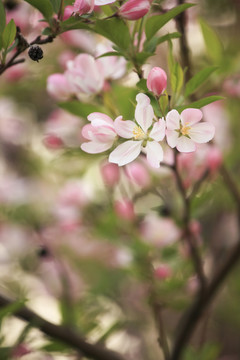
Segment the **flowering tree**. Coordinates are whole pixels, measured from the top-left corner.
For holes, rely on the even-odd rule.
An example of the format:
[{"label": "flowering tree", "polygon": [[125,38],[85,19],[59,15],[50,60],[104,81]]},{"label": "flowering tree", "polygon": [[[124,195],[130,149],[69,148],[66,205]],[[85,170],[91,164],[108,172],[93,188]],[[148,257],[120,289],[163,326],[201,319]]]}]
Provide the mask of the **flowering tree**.
[{"label": "flowering tree", "polygon": [[[227,14],[234,14],[240,3],[231,1],[231,6],[208,1],[203,4],[165,1],[133,0],[124,1],[104,0],[25,0],[0,0],[0,172],[0,256],[2,269],[0,292],[0,359],[39,357],[43,359],[80,359],[87,358],[99,360],[148,359],[176,360],[181,359],[235,359],[240,349],[228,352],[228,343],[211,319],[227,324],[232,321],[239,335],[240,319],[234,319],[238,302],[239,285],[234,275],[226,279],[240,260],[240,194],[236,180],[239,172],[238,156],[239,138],[236,120],[239,107],[239,85],[238,66],[235,61],[239,52],[232,34],[220,41],[216,31],[209,25],[212,11],[219,14],[219,34],[224,33],[224,19],[220,15],[225,5]],[[224,285],[232,298],[222,292],[217,296]],[[200,42],[190,47],[190,43],[199,37]],[[13,339],[8,335],[16,328]],[[234,18],[232,26],[239,23]]]}]

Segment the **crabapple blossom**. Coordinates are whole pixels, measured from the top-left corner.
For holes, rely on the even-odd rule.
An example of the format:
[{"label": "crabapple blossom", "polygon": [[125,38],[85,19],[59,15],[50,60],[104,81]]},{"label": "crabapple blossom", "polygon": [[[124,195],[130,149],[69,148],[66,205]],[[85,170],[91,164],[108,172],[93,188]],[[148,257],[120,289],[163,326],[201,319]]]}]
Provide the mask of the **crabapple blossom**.
[{"label": "crabapple blossom", "polygon": [[150,9],[150,4],[149,0],[129,0],[123,4],[119,9],[118,14],[125,19],[130,20],[137,20],[141,18],[147,14]]},{"label": "crabapple blossom", "polygon": [[100,169],[101,170],[101,174],[104,182],[107,186],[112,187],[118,184],[118,183],[120,179],[120,173],[119,168],[116,164],[110,163],[106,162],[108,163],[103,164]]},{"label": "crabapple blossom", "polygon": [[150,91],[153,92],[154,95],[159,97],[163,92],[166,88],[167,84],[167,76],[165,71],[159,67],[156,67],[152,68],[147,78],[147,86]]},{"label": "crabapple blossom", "polygon": [[70,84],[75,92],[75,93],[94,94],[98,93],[102,89],[104,82],[104,76],[101,64],[96,61],[91,55],[85,54],[81,54],[76,56],[74,60],[67,62],[67,70],[65,73],[67,79]]},{"label": "crabapple blossom", "polygon": [[148,163],[153,167],[158,168],[163,158],[163,151],[159,141],[163,140],[165,133],[165,122],[162,118],[153,123],[154,114],[152,106],[151,106],[149,97],[141,93],[136,96],[137,104],[135,111],[135,116],[136,122],[129,120],[123,121],[121,115],[115,120],[114,125],[116,131],[119,136],[127,139],[131,139],[119,145],[109,156],[109,161],[117,164],[121,166],[125,165],[135,160],[142,151],[146,154]]},{"label": "crabapple blossom", "polygon": [[149,173],[146,167],[142,164],[139,162],[135,161],[131,163],[127,165],[126,164],[125,171],[126,175],[131,182],[141,187],[145,187],[149,186],[151,180],[150,177]]},{"label": "crabapple blossom", "polygon": [[73,90],[65,75],[60,73],[56,73],[51,75],[50,75],[47,80],[47,91],[51,97],[52,96],[55,99],[60,101],[64,101],[69,100],[72,94],[73,94]]},{"label": "crabapple blossom", "polygon": [[196,150],[196,143],[205,143],[209,141],[213,138],[215,132],[215,128],[211,123],[207,122],[200,122],[203,115],[200,109],[189,108],[182,111],[181,116],[176,109],[169,111],[166,117],[166,136],[168,144],[172,148],[176,147],[179,152],[192,152]]},{"label": "crabapple blossom", "polygon": [[93,12],[94,6],[101,6],[109,4],[115,2],[115,0],[75,0],[74,5],[73,3],[74,12],[78,13],[80,15]]},{"label": "crabapple blossom", "polygon": [[114,127],[114,123],[112,119],[108,116],[102,113],[94,112],[96,113],[92,113],[88,116],[88,120],[92,123],[85,125],[82,129],[82,136],[88,140],[90,140],[89,142],[85,142],[81,145],[81,149],[86,152],[91,154],[100,153],[105,151],[111,148],[115,140],[117,135]]},{"label": "crabapple blossom", "polygon": [[119,217],[119,218],[130,221],[134,220],[135,218],[134,206],[131,200],[124,198],[126,199],[119,200],[115,202],[114,206],[115,212]]}]

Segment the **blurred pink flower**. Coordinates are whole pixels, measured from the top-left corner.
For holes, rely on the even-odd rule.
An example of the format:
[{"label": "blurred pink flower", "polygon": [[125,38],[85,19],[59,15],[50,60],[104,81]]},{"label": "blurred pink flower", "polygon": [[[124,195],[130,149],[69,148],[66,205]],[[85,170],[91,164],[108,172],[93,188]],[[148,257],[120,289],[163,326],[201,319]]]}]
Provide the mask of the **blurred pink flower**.
[{"label": "blurred pink flower", "polygon": [[117,0],[75,0],[74,5],[73,3],[74,12],[78,13],[80,15],[92,12],[94,8],[94,6],[101,6],[109,4],[114,2]]},{"label": "blurred pink flower", "polygon": [[50,75],[47,80],[47,90],[49,94],[50,95],[55,99],[59,101],[65,101],[70,99],[74,92],[74,91],[65,75],[60,73],[57,73]]},{"label": "blurred pink flower", "polygon": [[73,89],[75,93],[94,94],[98,93],[102,88],[104,84],[104,75],[103,70],[101,64],[96,61],[91,55],[85,54],[81,54],[76,56],[74,60],[67,62],[67,70],[65,73],[66,79],[67,77],[68,82]]},{"label": "blurred pink flower", "polygon": [[135,218],[134,206],[131,200],[127,199],[123,199],[115,202],[114,207],[115,212],[119,218],[130,221],[133,221]]},{"label": "blurred pink flower", "polygon": [[120,179],[120,172],[119,167],[115,164],[110,163],[106,163],[101,165],[100,169],[103,180],[106,185],[110,187],[113,187],[118,184],[118,183]]},{"label": "blurred pink flower", "polygon": [[138,185],[139,186],[144,187],[148,187],[151,181],[149,173],[146,167],[142,164],[139,162],[135,161],[131,163],[126,165],[125,169],[125,173],[129,180],[133,183]]},{"label": "blurred pink flower", "polygon": [[91,141],[86,142],[81,145],[81,149],[86,152],[91,154],[103,152],[111,148],[115,140],[117,135],[114,126],[113,120],[108,116],[104,114],[95,112],[97,113],[92,113],[88,116],[88,120],[92,123],[84,126],[82,132],[83,137]]},{"label": "blurred pink flower", "polygon": [[[147,160],[151,166],[158,168],[163,158],[163,151],[161,146],[158,141],[164,140],[165,132],[165,121],[162,119],[153,123],[154,114],[152,106],[151,106],[149,97],[141,93],[136,96],[137,104],[135,111],[135,117],[137,124],[132,120],[122,121],[122,117],[120,116],[115,120],[114,125],[116,131],[119,136],[128,139],[132,139],[121,144],[110,154],[109,159],[110,162],[116,163],[120,166],[126,165],[136,159],[142,150],[146,154]],[[150,126],[153,128],[149,131]]]},{"label": "blurred pink flower", "polygon": [[154,274],[156,278],[160,280],[164,280],[170,277],[171,277],[172,273],[172,271],[169,265],[165,264],[162,264],[158,266],[154,269]]},{"label": "blurred pink flower", "polygon": [[21,357],[30,353],[31,353],[31,351],[27,344],[21,343],[19,344],[15,347],[13,349],[11,353],[11,357],[16,358],[21,358]]},{"label": "blurred pink flower", "polygon": [[205,143],[211,140],[214,136],[215,130],[214,126],[210,123],[206,122],[199,122],[202,118],[203,114],[199,109],[190,108],[182,111],[181,115],[175,110],[171,110],[166,117],[166,135],[169,146],[173,148],[176,147],[179,152],[192,152],[196,150],[196,146],[195,143]]},{"label": "blurred pink flower", "polygon": [[171,245],[180,239],[181,233],[180,229],[176,225],[174,221],[170,218],[163,218],[151,213],[146,216],[142,224],[141,229],[141,234],[145,241],[150,243],[155,246],[160,247]]}]

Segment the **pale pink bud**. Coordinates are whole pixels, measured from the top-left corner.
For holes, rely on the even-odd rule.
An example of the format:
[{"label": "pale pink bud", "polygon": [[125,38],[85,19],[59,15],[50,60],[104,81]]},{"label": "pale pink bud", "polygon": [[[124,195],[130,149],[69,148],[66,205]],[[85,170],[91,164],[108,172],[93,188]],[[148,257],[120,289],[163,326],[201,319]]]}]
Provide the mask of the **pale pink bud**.
[{"label": "pale pink bud", "polygon": [[74,5],[73,3],[74,12],[76,12],[80,15],[92,12],[94,7],[94,0],[75,0]]},{"label": "pale pink bud", "polygon": [[150,182],[150,177],[149,173],[145,167],[145,166],[137,162],[132,162],[125,167],[126,174],[130,181],[142,187],[146,187],[149,186]]},{"label": "pale pink bud", "polygon": [[103,165],[102,164],[100,171],[101,169],[101,174],[104,182],[107,186],[114,187],[119,181],[120,177],[120,173],[119,166],[116,164],[111,163],[107,163]]},{"label": "pale pink bud", "polygon": [[31,353],[31,352],[27,345],[26,345],[22,343],[20,344],[18,344],[14,349],[13,347],[12,353],[13,354],[11,354],[13,358],[21,358],[21,357],[30,353]]},{"label": "pale pink bud", "polygon": [[64,145],[63,140],[56,135],[54,134],[48,134],[43,140],[44,145],[48,148],[53,150],[62,148]]},{"label": "pale pink bud", "polygon": [[222,159],[223,160],[221,151],[216,147],[211,147],[207,155],[206,162],[207,160],[207,166],[211,172],[215,172],[218,170],[222,163]]},{"label": "pale pink bud", "polygon": [[125,19],[130,20],[137,20],[141,18],[147,14],[150,9],[150,4],[149,0],[129,0],[121,6],[118,12],[119,15]]},{"label": "pale pink bud", "polygon": [[122,219],[131,221],[135,219],[134,207],[132,202],[128,199],[123,199],[120,201],[116,201],[114,205],[115,213]]},{"label": "pale pink bud", "polygon": [[165,264],[161,264],[161,265],[157,267],[154,271],[154,273],[155,277],[161,280],[165,280],[165,279],[170,277],[172,274],[171,268],[167,265]]},{"label": "pale pink bud", "polygon": [[73,6],[70,5],[65,7],[63,16],[63,20],[67,20],[73,13],[75,10]]},{"label": "pale pink bud", "polygon": [[69,99],[71,95],[71,89],[69,84],[68,81],[64,75],[64,74],[57,73],[49,76],[47,80],[47,90],[50,95],[57,100],[64,101]]},{"label": "pale pink bud", "polygon": [[154,93],[154,95],[159,96],[161,95],[166,88],[167,84],[167,75],[165,71],[159,67],[156,67],[152,68],[147,78],[147,86],[150,91]]}]

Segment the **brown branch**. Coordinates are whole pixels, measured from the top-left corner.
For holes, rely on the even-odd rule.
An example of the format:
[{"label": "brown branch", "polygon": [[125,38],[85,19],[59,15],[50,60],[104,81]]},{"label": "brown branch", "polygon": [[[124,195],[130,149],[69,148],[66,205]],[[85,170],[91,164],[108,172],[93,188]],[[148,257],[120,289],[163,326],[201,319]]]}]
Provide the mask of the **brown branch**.
[{"label": "brown branch", "polygon": [[[39,316],[31,310],[24,306],[20,309],[15,311],[13,315],[29,323],[40,330],[46,335],[63,342],[79,352],[85,356],[97,360],[124,360],[123,356],[118,353],[114,351],[109,350],[97,344],[92,344],[88,343],[85,339],[72,330],[64,326],[55,325]],[[0,294],[0,308],[10,305],[15,302],[7,298]]]}]

